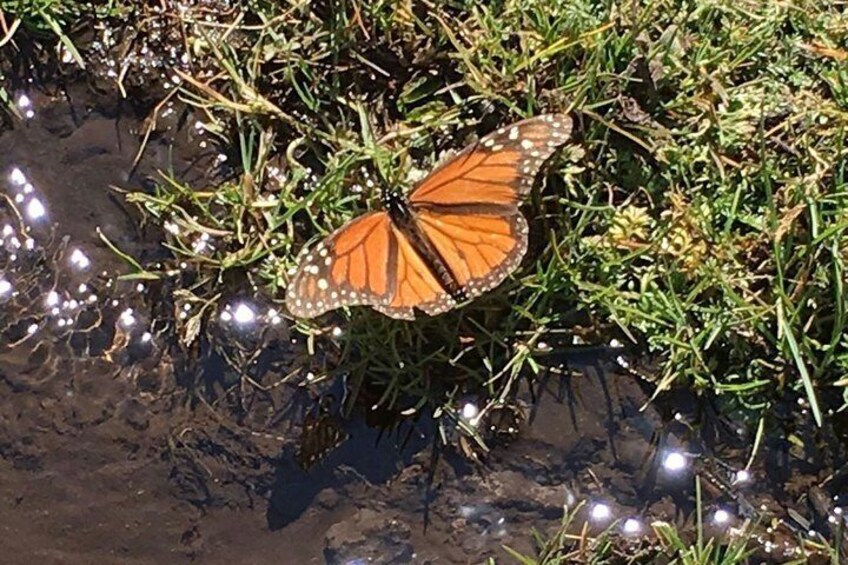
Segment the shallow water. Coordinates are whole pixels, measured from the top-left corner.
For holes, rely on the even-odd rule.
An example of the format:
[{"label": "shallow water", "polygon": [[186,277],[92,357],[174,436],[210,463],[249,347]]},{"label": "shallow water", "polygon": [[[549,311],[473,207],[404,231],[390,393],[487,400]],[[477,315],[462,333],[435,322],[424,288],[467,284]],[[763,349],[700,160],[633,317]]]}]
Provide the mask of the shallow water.
[{"label": "shallow water", "polygon": [[[61,93],[27,88],[33,114],[0,134],[0,208],[2,280],[9,283],[0,297],[0,490],[2,501],[0,548],[16,562],[147,562],[356,563],[477,563],[491,555],[508,562],[502,546],[532,552],[531,529],[551,533],[559,524],[565,507],[585,503],[578,515],[597,533],[616,521],[632,539],[652,545],[651,521],[666,520],[691,533],[695,523],[695,474],[702,476],[707,531],[728,535],[746,519],[759,522],[760,556],[780,562],[803,553],[798,540],[837,536],[846,483],[844,426],[831,417],[823,431],[813,430],[809,417],[783,403],[784,428],[768,432],[760,456],[746,469],[754,431],[722,416],[716,399],[676,391],[649,403],[652,386],[625,368],[637,362],[617,347],[554,343],[540,360],[552,368],[514,398],[518,421],[504,413],[500,428],[516,424],[518,433],[503,433],[479,462],[453,449],[434,450],[435,424],[428,416],[400,421],[390,432],[368,426],[373,416],[363,405],[347,420],[337,414],[345,382],[311,384],[296,376],[305,348],[274,316],[267,298],[245,297],[243,316],[234,301],[230,321],[218,321],[187,348],[179,343],[197,309],[171,295],[192,273],[178,273],[164,282],[119,282],[113,277],[127,268],[105,245],[98,231],[116,247],[147,262],[165,256],[154,228],[139,228],[139,217],[111,187],[145,189],[159,169],[171,169],[189,183],[211,182],[222,173],[220,160],[179,105],[151,139],[138,165],[134,167],[143,122],[116,93],[96,94],[78,82]],[[304,470],[303,423],[318,420],[334,433],[335,440]],[[229,369],[228,361],[241,361],[261,388],[248,385]]]}]

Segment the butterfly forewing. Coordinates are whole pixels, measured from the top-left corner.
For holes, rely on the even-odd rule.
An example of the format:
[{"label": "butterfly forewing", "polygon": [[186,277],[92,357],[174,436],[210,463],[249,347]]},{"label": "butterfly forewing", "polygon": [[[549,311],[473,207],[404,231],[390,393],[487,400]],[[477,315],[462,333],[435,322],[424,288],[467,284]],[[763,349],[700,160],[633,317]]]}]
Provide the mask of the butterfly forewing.
[{"label": "butterfly forewing", "polygon": [[411,205],[447,206],[474,204],[499,205],[509,207],[517,207],[521,197],[530,191],[542,166],[558,147],[565,143],[571,134],[572,122],[568,115],[550,114],[521,121],[509,126],[500,128],[464,150],[440,166],[413,189],[409,198]]},{"label": "butterfly forewing", "polygon": [[425,261],[399,229],[393,225],[385,211],[364,215],[345,225],[305,254],[288,287],[287,307],[290,313],[300,318],[312,318],[339,307],[357,305],[369,305],[388,316],[400,319],[414,319],[414,306],[434,315],[455,306],[455,302],[429,270]]}]

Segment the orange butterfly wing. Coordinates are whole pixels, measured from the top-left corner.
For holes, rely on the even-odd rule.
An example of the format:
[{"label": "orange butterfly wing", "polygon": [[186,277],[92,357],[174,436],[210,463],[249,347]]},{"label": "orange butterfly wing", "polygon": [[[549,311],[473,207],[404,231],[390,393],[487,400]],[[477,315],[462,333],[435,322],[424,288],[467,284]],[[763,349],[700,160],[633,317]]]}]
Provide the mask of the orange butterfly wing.
[{"label": "orange butterfly wing", "polygon": [[526,251],[528,227],[524,216],[518,211],[506,215],[478,213],[471,214],[447,213],[422,209],[418,214],[419,225],[432,243],[469,299],[480,295],[496,287],[518,266]]},{"label": "orange butterfly wing", "polygon": [[386,212],[374,212],[358,217],[342,227],[303,255],[288,287],[287,308],[292,315],[302,318],[312,318],[342,306],[369,305],[389,316],[401,319],[414,319],[413,306],[435,315],[454,306],[455,302],[431,273],[425,262],[405,236],[394,226]]},{"label": "orange butterfly wing", "polygon": [[529,193],[542,166],[558,147],[564,144],[570,136],[573,122],[567,115],[549,114],[521,121],[509,126],[500,128],[464,150],[439,167],[414,188],[409,197],[410,204],[450,206],[464,204],[485,204],[517,208],[521,197]]},{"label": "orange butterfly wing", "polygon": [[[525,120],[493,132],[441,165],[413,189],[409,197],[409,206],[417,226],[466,297],[473,298],[497,286],[517,267],[526,251],[528,226],[518,208],[521,198],[531,190],[541,166],[571,135],[571,121],[568,116],[553,114]],[[310,318],[341,306],[369,305],[384,314],[398,319],[414,319],[415,308],[434,316],[456,306],[456,300],[432,271],[429,262],[385,212],[374,212],[356,218],[326,238],[302,258],[288,288],[287,307],[295,317]]]},{"label": "orange butterfly wing", "polygon": [[315,317],[327,311],[343,306],[380,303],[389,299],[392,290],[386,268],[390,259],[392,230],[389,215],[384,212],[374,212],[358,217],[336,231],[301,257],[300,263],[288,286],[287,309],[295,316],[305,318]]},{"label": "orange butterfly wing", "polygon": [[530,191],[543,164],[571,135],[572,121],[567,115],[550,114],[521,121],[491,133],[438,168],[412,191],[409,200],[420,226],[468,298],[474,298],[497,286],[518,266],[526,251],[528,226],[518,207],[522,197]]},{"label": "orange butterfly wing", "polygon": [[389,264],[389,275],[394,285],[394,292],[390,301],[384,304],[377,304],[373,307],[382,313],[394,318],[411,320],[415,318],[413,308],[417,308],[431,315],[436,315],[455,307],[457,303],[451,295],[444,289],[439,281],[430,270],[426,262],[402,232],[393,226],[394,235],[397,246],[397,261]]}]

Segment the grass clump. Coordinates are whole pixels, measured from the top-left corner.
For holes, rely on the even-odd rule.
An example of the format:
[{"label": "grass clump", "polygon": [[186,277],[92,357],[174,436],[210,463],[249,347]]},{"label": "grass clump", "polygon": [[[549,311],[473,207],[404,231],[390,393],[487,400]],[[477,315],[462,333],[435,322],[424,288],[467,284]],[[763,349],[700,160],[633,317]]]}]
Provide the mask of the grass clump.
[{"label": "grass clump", "polygon": [[[290,5],[255,0],[210,19],[203,9],[145,12],[147,23],[158,17],[185,37],[170,100],[182,99],[222,153],[218,186],[188,187],[167,173],[154,191],[129,195],[164,231],[175,262],[161,267],[135,265],[133,277],[168,277],[182,261],[192,274],[191,299],[220,308],[222,280],[280,298],[301,247],[378,204],[381,188],[409,187],[445,154],[500,125],[546,111],[571,112],[578,125],[574,140],[553,163],[551,173],[523,209],[533,229],[527,259],[509,283],[457,311],[411,323],[391,321],[362,307],[311,322],[292,321],[297,331],[338,348],[320,372],[383,386],[382,402],[414,406],[450,404],[452,398],[471,390],[499,403],[523,369],[538,370],[534,344],[546,334],[590,326],[594,336],[624,335],[638,348],[663,358],[655,389],[681,385],[722,393],[733,407],[767,409],[776,393],[790,389],[806,397],[817,422],[848,382],[845,271],[848,250],[845,167],[846,17],[838,2],[730,2],[711,0],[606,1],[515,0],[453,3],[357,2]],[[6,1],[3,9],[29,21],[69,14],[52,1],[24,5]],[[154,125],[164,106],[157,106],[148,122]],[[339,325],[343,336],[328,334]]]},{"label": "grass clump", "polygon": [[60,42],[68,55],[80,68],[85,68],[85,62],[70,36],[74,30],[68,29],[75,24],[93,18],[103,18],[116,16],[127,10],[127,6],[119,0],[110,0],[99,2],[87,2],[59,0],[1,0],[0,5],[0,15],[3,21],[2,30],[5,36],[0,43],[0,47],[12,40],[16,31],[21,28],[38,38],[54,38]]},{"label": "grass clump", "polygon": [[673,524],[658,521],[651,524],[652,533],[635,535],[623,533],[622,522],[616,521],[601,531],[585,520],[585,512],[581,512],[584,504],[572,509],[566,508],[560,527],[548,538],[537,532],[533,534],[536,550],[534,555],[523,554],[508,547],[504,548],[515,562],[524,565],[563,565],[583,563],[606,564],[667,563],[677,565],[747,565],[754,552],[756,528],[752,523],[746,522],[731,532],[706,536],[701,522],[701,507],[698,508],[698,522],[696,539],[689,539]]},{"label": "grass clump", "polygon": [[[572,328],[577,321],[614,329],[664,359],[656,390],[683,384],[724,393],[736,405],[767,408],[774,392],[789,388],[806,396],[818,422],[822,416],[820,395],[844,386],[848,372],[845,277],[848,250],[845,165],[846,87],[845,15],[835,2],[778,3],[668,0],[640,2],[510,0],[493,4],[470,2],[424,5],[375,2],[281,8],[273,3],[253,2],[222,25],[190,21],[195,51],[205,54],[207,71],[186,72],[179,95],[196,108],[231,159],[231,182],[198,190],[169,180],[154,194],[130,195],[155,217],[180,225],[181,235],[168,238],[175,253],[214,280],[237,268],[274,296],[280,296],[301,245],[377,205],[379,188],[411,185],[443,155],[500,124],[545,111],[571,111],[580,125],[576,139],[553,165],[554,174],[524,210],[534,228],[527,260],[511,282],[459,311],[409,324],[388,320],[361,308],[296,327],[313,336],[338,323],[346,330],[335,371],[384,383],[387,400],[439,389],[450,394],[470,385],[499,398],[508,379],[533,360],[532,343],[546,332]],[[217,239],[214,253],[197,253],[187,241],[204,231]]]},{"label": "grass clump", "polygon": [[[736,524],[718,525],[707,516],[702,502],[700,478],[696,478],[694,515],[690,519],[695,524],[676,524],[657,520],[650,524],[650,531],[634,518],[615,521],[605,527],[600,527],[589,520],[583,502],[572,508],[566,507],[559,527],[549,537],[533,531],[535,546],[534,554],[524,554],[505,545],[504,550],[517,563],[524,565],[562,565],[583,563],[608,564],[665,563],[671,565],[743,565],[775,562],[796,564],[809,563],[841,563],[841,546],[811,540],[802,534],[793,539],[782,538],[781,543],[772,543],[774,530],[748,519]],[[632,527],[630,532],[625,523],[635,519],[639,527]],[[494,559],[489,559],[491,565],[496,563]]]}]

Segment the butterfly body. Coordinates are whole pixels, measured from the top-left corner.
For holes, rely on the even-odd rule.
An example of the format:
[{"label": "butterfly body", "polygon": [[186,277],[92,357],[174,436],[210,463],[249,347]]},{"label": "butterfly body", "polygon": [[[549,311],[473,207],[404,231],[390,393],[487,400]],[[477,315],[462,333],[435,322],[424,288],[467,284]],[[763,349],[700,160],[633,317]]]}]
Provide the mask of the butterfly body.
[{"label": "butterfly body", "polygon": [[500,284],[518,265],[526,251],[528,226],[519,209],[521,198],[530,191],[544,162],[571,134],[571,120],[565,115],[550,114],[522,121],[489,134],[437,168],[413,188],[408,197],[392,190],[383,197],[384,210],[361,215],[337,230],[303,256],[288,289],[287,306],[292,315],[310,318],[340,306],[369,305],[390,317],[413,320],[415,308],[435,316]]},{"label": "butterfly body", "polygon": [[397,192],[388,192],[384,200],[384,206],[393,224],[402,232],[419,254],[426,264],[428,268],[442,286],[451,296],[455,301],[460,302],[466,299],[466,295],[460,284],[450,270],[446,261],[432,243],[420,226],[420,220],[414,206],[409,203],[403,195]]}]

